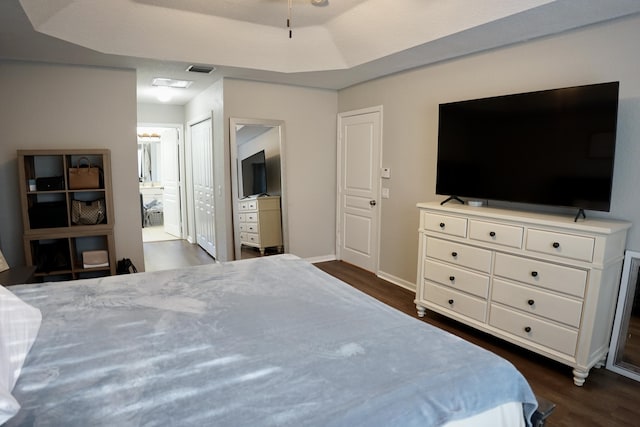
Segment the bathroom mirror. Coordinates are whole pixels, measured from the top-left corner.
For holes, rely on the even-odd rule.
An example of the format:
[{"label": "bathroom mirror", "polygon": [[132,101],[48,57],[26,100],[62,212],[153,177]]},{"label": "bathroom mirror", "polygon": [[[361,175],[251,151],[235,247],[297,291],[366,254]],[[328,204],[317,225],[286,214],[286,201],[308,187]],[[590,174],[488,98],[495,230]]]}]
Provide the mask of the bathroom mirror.
[{"label": "bathroom mirror", "polygon": [[[284,121],[277,120],[230,118],[230,148],[234,243],[235,260],[267,254],[288,252],[287,194],[286,190]],[[259,202],[267,206],[267,198],[271,207],[279,203],[280,211],[278,219],[272,211],[260,216],[260,228],[256,230],[254,225],[255,217],[247,218],[247,214],[241,211],[241,202],[259,199],[263,199]],[[261,247],[262,244],[270,245],[267,240],[275,238],[269,235],[271,231],[281,235],[281,245]],[[275,230],[274,221],[279,222],[282,231]],[[270,222],[263,223],[268,217]],[[242,244],[243,239],[247,244]]]},{"label": "bathroom mirror", "polygon": [[640,278],[640,252],[626,251],[623,268],[620,290],[614,323],[613,333],[606,365],[608,369],[640,382],[640,286],[638,282]]}]

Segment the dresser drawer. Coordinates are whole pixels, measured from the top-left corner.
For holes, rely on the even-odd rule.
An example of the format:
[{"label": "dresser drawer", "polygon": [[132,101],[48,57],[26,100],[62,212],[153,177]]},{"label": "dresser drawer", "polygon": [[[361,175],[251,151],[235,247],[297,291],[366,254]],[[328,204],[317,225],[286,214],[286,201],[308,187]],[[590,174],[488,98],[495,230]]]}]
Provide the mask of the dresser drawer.
[{"label": "dresser drawer", "polygon": [[595,239],[591,237],[586,237],[575,235],[551,232],[533,229],[529,229],[527,233],[527,238],[526,249],[528,250],[552,255],[567,258],[590,262],[593,260],[593,255]]},{"label": "dresser drawer", "polygon": [[466,292],[477,296],[481,298],[486,299],[488,295],[489,281],[489,276],[475,273],[452,266],[428,260],[424,260],[424,278],[442,285]]},{"label": "dresser drawer", "polygon": [[242,211],[248,210],[248,201],[241,201],[243,202],[239,202],[239,210]]},{"label": "dresser drawer", "polygon": [[257,208],[257,200],[251,200],[247,202],[247,210],[256,210]]},{"label": "dresser drawer", "polygon": [[529,341],[542,345],[570,356],[574,356],[578,337],[578,332],[525,314],[520,313],[492,304],[490,314],[490,325]]},{"label": "dresser drawer", "polygon": [[539,316],[562,323],[572,327],[578,328],[580,324],[582,308],[582,302],[524,286],[520,286],[494,278],[491,297],[492,302],[498,302],[533,315]]},{"label": "dresser drawer", "polygon": [[240,224],[239,222],[238,228],[241,233],[244,232],[248,231],[248,228],[247,223],[241,222]]},{"label": "dresser drawer", "polygon": [[258,233],[258,223],[254,222],[247,222],[246,225],[246,231],[250,232],[251,233]]},{"label": "dresser drawer", "polygon": [[524,231],[522,227],[513,226],[504,224],[473,220],[469,220],[469,239],[476,240],[516,248],[521,248],[523,239]]},{"label": "dresser drawer", "polygon": [[239,216],[239,222],[241,223],[246,222],[246,214],[242,213],[240,213]]},{"label": "dresser drawer", "polygon": [[426,256],[451,263],[459,265],[476,270],[489,273],[491,269],[491,260],[492,258],[491,251],[461,244],[433,238],[427,238],[426,249]]},{"label": "dresser drawer", "polygon": [[246,213],[246,221],[249,222],[257,222],[258,220],[258,213],[256,212],[248,212],[250,213]]},{"label": "dresser drawer", "polygon": [[246,233],[246,239],[243,240],[246,241],[246,242],[258,245],[260,244],[260,238],[259,234],[251,233]]},{"label": "dresser drawer", "polygon": [[424,282],[423,295],[425,295],[427,301],[478,321],[485,322],[487,302],[451,289],[438,286],[429,282]]},{"label": "dresser drawer", "polygon": [[540,287],[564,293],[582,298],[585,291],[587,275],[586,271],[577,269],[529,259],[500,253],[496,253],[494,271],[495,275]]},{"label": "dresser drawer", "polygon": [[239,233],[240,237],[240,241],[243,243],[248,241],[247,238],[247,232],[242,231]]},{"label": "dresser drawer", "polygon": [[448,235],[462,237],[466,237],[467,219],[463,218],[452,216],[429,213],[427,212],[423,212],[423,219],[424,229]]}]

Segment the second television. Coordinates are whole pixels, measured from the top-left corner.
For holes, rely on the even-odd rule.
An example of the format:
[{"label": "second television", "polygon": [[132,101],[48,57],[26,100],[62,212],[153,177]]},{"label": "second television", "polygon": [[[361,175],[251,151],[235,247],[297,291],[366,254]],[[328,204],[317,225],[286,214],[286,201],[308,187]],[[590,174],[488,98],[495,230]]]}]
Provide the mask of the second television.
[{"label": "second television", "polygon": [[240,170],[242,176],[241,183],[242,181],[240,198],[243,198],[265,194],[267,193],[267,175],[265,151],[262,150],[241,160]]}]

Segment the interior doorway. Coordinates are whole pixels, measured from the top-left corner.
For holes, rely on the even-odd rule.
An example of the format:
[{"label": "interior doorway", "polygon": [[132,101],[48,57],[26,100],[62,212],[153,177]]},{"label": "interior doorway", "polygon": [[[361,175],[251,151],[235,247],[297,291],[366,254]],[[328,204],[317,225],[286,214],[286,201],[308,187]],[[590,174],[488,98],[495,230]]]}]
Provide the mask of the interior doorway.
[{"label": "interior doorway", "polygon": [[138,167],[141,221],[142,227],[143,243],[184,239],[183,221],[185,209],[184,202],[184,190],[183,131],[181,125],[158,125],[140,124],[137,129],[138,155]]}]

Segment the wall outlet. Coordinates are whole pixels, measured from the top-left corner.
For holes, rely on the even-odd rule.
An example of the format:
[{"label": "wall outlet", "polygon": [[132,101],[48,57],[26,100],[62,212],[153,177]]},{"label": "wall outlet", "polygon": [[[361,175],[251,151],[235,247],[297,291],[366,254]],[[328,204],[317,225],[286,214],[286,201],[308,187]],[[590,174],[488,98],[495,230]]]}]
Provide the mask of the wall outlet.
[{"label": "wall outlet", "polygon": [[388,199],[389,197],[389,188],[384,188],[383,186],[382,191],[382,198],[384,199]]},{"label": "wall outlet", "polygon": [[390,168],[382,168],[381,171],[381,177],[384,178],[390,178]]}]

